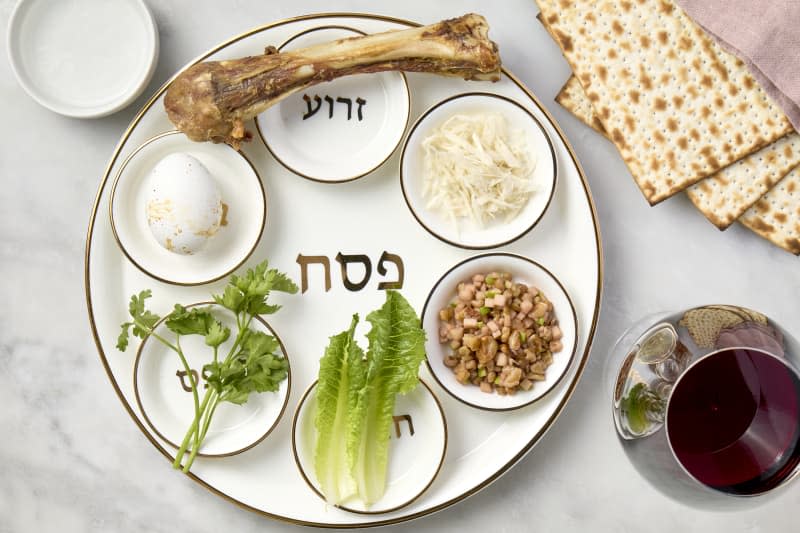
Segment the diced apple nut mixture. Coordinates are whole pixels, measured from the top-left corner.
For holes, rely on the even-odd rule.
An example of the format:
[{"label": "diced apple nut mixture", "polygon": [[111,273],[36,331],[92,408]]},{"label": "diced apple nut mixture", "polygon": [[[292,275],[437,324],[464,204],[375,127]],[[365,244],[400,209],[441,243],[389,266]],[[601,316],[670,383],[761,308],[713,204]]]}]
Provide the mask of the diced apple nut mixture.
[{"label": "diced apple nut mixture", "polygon": [[513,395],[520,389],[527,391],[533,388],[535,382],[544,380],[547,367],[552,364],[553,354],[562,350],[562,333],[551,302],[537,288],[514,282],[510,273],[494,273],[473,275],[472,280],[458,284],[457,295],[449,306],[439,311],[439,341],[450,345],[450,353],[444,359],[444,364],[452,369],[459,383],[478,385],[483,392]]}]

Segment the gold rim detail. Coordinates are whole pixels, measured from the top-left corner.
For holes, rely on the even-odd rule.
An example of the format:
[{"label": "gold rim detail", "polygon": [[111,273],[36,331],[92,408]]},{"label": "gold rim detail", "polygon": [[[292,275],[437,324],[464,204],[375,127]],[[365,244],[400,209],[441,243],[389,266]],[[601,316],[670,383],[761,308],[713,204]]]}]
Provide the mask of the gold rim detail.
[{"label": "gold rim detail", "polygon": [[[285,412],[291,392],[292,377],[291,372],[291,362],[281,339],[269,323],[259,316],[254,318],[263,325],[278,342],[283,355],[287,362],[287,391],[280,412],[266,432],[254,441],[239,449],[230,452],[213,454],[198,452],[197,457],[213,458],[231,457],[242,453],[256,446],[268,437],[278,424]],[[141,400],[138,381],[138,371],[145,344],[150,336],[140,342],[135,359],[133,375],[133,384],[136,401],[140,411],[147,424],[154,433],[165,442],[177,450],[180,446],[170,440],[158,430],[148,416]],[[212,301],[206,301],[185,306],[189,308],[204,306],[222,306]],[[158,321],[153,328],[154,332],[166,319],[166,315]]]},{"label": "gold rim detail", "polygon": [[483,406],[469,402],[454,393],[439,380],[429,361],[430,355],[426,352],[426,364],[431,375],[446,393],[458,401],[473,408],[487,411],[500,412],[517,410],[532,404],[542,399],[559,384],[560,384],[570,370],[578,347],[578,325],[577,314],[572,299],[559,279],[549,270],[536,261],[520,255],[506,252],[494,252],[473,256],[461,261],[449,268],[439,279],[431,289],[424,305],[420,320],[424,324],[425,317],[432,295],[450,273],[457,268],[478,259],[489,257],[508,257],[521,260],[533,265],[547,274],[560,288],[568,301],[575,330],[573,342],[573,348],[564,371],[543,393],[527,402],[517,406],[497,408]]},{"label": "gold rim detail", "polygon": [[[156,280],[170,285],[181,286],[196,286],[208,284],[219,280],[233,273],[247,261],[256,249],[262,237],[266,224],[268,209],[267,196],[263,181],[256,167],[243,151],[233,151],[245,160],[253,171],[262,194],[264,208],[260,226],[255,242],[243,258],[234,266],[223,273],[210,279],[193,282],[185,282],[163,278],[145,269],[132,255],[125,247],[117,232],[114,214],[114,207],[116,190],[123,173],[130,161],[144,149],[151,144],[165,137],[182,134],[179,130],[172,130],[152,137],[146,140],[124,159],[113,182],[109,202],[109,217],[113,236],[117,245],[125,256],[135,267],[148,276]],[[115,153],[114,160],[119,155],[120,145]],[[109,167],[103,185],[108,176]],[[151,107],[149,102],[146,108]],[[141,117],[137,116],[137,121]],[[126,137],[130,134],[126,132]]]},{"label": "gold rim detail", "polygon": [[[357,180],[370,174],[385,164],[397,150],[403,140],[406,131],[410,122],[412,101],[410,88],[405,73],[399,72],[404,85],[407,101],[407,109],[405,123],[397,142],[388,153],[386,157],[369,170],[355,176],[330,180],[313,177],[294,168],[283,160],[271,147],[261,128],[257,117],[253,119],[259,137],[273,158],[289,171],[301,177],[317,183],[328,184],[340,184]],[[313,32],[322,30],[333,29],[347,30],[362,35],[368,35],[364,32],[348,26],[340,25],[325,25],[304,30],[294,35],[285,41],[278,47],[279,51],[296,39]]]},{"label": "gold rim detail", "polygon": [[[197,475],[190,472],[189,477],[209,491],[241,508],[266,517],[293,524],[326,528],[367,528],[401,523],[435,513],[472,496],[498,479],[527,454],[558,418],[575,391],[586,365],[597,326],[602,296],[602,283],[604,272],[602,238],[599,227],[597,211],[584,171],[573,148],[552,115],[537,98],[515,75],[503,67],[502,73],[532,100],[548,119],[566,148],[577,170],[592,217],[595,236],[598,271],[594,309],[590,329],[574,380],[570,384],[564,396],[547,422],[515,456],[486,479],[455,497],[423,510],[405,516],[371,522],[340,524],[307,521],[274,514],[244,503],[221,491]],[[97,329],[92,303],[90,271],[92,237],[99,207],[110,174],[119,157],[121,150],[144,115],[164,93],[171,82],[184,70],[232,44],[258,33],[291,23],[330,18],[353,18],[377,21],[410,27],[419,27],[421,24],[394,17],[361,13],[334,12],[306,15],[289,18],[258,27],[228,40],[192,60],[169,79],[162,86],[144,105],[134,118],[119,141],[107,166],[95,197],[87,230],[84,259],[84,275],[85,295],[91,332],[102,364],[114,390],[131,419],[150,442],[170,463],[173,457],[150,433],[128,402],[115,378],[105,354]]]},{"label": "gold rim detail", "polygon": [[[448,430],[447,423],[444,411],[438,398],[431,388],[425,381],[420,378],[418,382],[425,387],[432,397],[439,411],[444,431],[444,440],[442,454],[438,465],[429,482],[415,495],[407,501],[389,509],[378,511],[365,511],[353,509],[343,505],[335,505],[335,507],[351,513],[365,515],[379,515],[384,514],[398,510],[409,505],[415,501],[426,492],[428,488],[432,485],[442,468],[446,455],[448,440]],[[325,499],[324,495],[320,492],[309,478],[302,466],[297,449],[296,438],[297,426],[301,409],[303,405],[318,382],[316,379],[306,390],[298,403],[293,416],[292,427],[292,447],[293,455],[297,469],[306,483],[312,491],[324,501]]]},{"label": "gold rim detail", "polygon": [[[558,168],[556,155],[552,141],[541,122],[529,110],[513,99],[499,94],[483,92],[467,92],[451,96],[434,104],[423,113],[415,122],[407,136],[401,152],[399,169],[400,173],[400,181],[402,193],[409,210],[417,222],[421,226],[429,233],[441,241],[453,246],[470,250],[484,250],[498,248],[509,244],[521,238],[530,232],[541,220],[549,208],[555,193],[557,185]],[[551,155],[553,166],[552,185],[548,199],[542,211],[528,228],[505,241],[484,245],[470,245],[449,240],[435,231],[424,223],[413,206],[406,191],[405,176],[403,165],[409,141],[416,130],[433,111],[452,101],[469,96],[482,96],[496,98],[512,104],[528,115],[541,130],[547,142]]]}]

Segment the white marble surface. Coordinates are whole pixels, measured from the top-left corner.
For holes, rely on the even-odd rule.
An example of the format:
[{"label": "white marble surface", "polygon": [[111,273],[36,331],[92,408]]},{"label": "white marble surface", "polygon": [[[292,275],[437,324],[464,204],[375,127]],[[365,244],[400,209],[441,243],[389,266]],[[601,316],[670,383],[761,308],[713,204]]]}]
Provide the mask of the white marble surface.
[{"label": "white marble surface", "polygon": [[[149,2],[159,26],[162,48],[157,71],[146,93],[152,92],[183,64],[224,39],[270,20],[321,11],[358,11],[379,13],[428,22],[473,10],[487,15],[506,64],[538,95],[560,121],[585,168],[599,212],[605,252],[604,303],[590,361],[578,389],[558,421],[531,454],[497,482],[469,500],[434,515],[392,529],[519,531],[543,530],[580,531],[789,531],[797,526],[792,514],[800,505],[800,484],[796,484],[756,509],[725,514],[695,510],[667,499],[643,480],[626,460],[611,429],[601,378],[605,354],[626,325],[643,314],[701,303],[738,303],[764,311],[800,336],[798,260],[738,226],[720,234],[681,196],[654,208],[648,207],[612,146],[557,106],[552,98],[568,75],[567,65],[534,17],[537,10],[532,0],[479,1],[378,0],[264,2],[255,0]],[[0,313],[0,533],[36,531],[167,531],[171,532],[288,530],[296,528],[240,510],[172,471],[127,416],[107,380],[91,338],[84,301],[83,256],[87,222],[97,186],[114,145],[145,96],[123,112],[101,120],[84,121],[60,117],[38,106],[19,88],[3,52],[0,62],[0,289],[5,304]],[[5,43],[6,26],[14,0],[0,0],[0,42]]]}]

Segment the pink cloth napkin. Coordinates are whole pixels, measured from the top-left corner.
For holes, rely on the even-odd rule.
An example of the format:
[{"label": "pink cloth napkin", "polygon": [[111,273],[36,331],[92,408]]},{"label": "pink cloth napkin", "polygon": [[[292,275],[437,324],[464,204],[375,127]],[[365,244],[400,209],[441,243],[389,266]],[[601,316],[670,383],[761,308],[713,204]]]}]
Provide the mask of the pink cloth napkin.
[{"label": "pink cloth napkin", "polygon": [[800,132],[800,0],[676,0],[690,17],[712,35],[726,48],[744,61],[765,90],[784,111],[796,130]]}]

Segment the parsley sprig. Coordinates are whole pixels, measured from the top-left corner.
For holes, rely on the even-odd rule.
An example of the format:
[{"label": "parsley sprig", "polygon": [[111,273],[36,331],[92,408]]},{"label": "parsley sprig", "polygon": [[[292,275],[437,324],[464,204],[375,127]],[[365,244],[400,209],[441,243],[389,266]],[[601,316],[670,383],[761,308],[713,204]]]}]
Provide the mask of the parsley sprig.
[{"label": "parsley sprig", "polygon": [[[219,348],[231,337],[231,330],[213,316],[209,307],[188,308],[176,303],[173,309],[163,320],[165,326],[174,336],[174,340],[170,340],[155,331],[156,325],[163,319],[146,308],[146,300],[152,296],[151,290],[144,290],[130,298],[129,311],[131,320],[122,324],[116,347],[121,351],[127,350],[130,334],[143,340],[151,336],[176,353],[190,381],[194,406],[194,418],[186,433],[172,466],[188,472],[203,442],[217,406],[224,401],[240,405],[247,401],[251,393],[275,392],[288,374],[288,363],[280,353],[280,345],[274,337],[250,328],[254,317],[276,313],[281,306],[267,303],[271,290],[293,294],[299,289],[286,275],[275,269],[268,269],[268,262],[264,261],[241,276],[232,276],[222,295],[213,295],[214,301],[232,312],[236,318],[237,333],[232,345],[225,357],[220,357]],[[191,370],[181,345],[181,338],[188,335],[200,335],[213,352],[211,362],[202,367],[208,388],[204,396],[200,398],[198,382]]]}]

